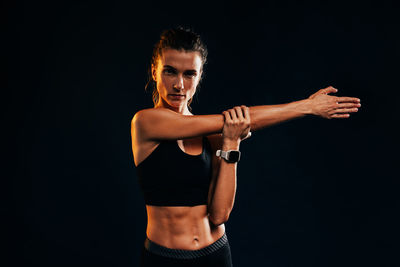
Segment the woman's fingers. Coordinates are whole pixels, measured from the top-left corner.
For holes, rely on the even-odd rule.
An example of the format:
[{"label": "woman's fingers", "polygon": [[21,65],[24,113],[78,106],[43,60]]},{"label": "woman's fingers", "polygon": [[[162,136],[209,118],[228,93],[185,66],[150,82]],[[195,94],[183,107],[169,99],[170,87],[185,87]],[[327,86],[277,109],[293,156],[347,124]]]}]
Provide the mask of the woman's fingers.
[{"label": "woman's fingers", "polygon": [[360,99],[359,98],[349,97],[338,97],[336,98],[337,102],[341,103],[343,102],[347,102],[360,103]]},{"label": "woman's fingers", "polygon": [[333,112],[338,113],[350,113],[357,112],[358,110],[358,108],[344,108],[340,109],[337,109]]},{"label": "woman's fingers", "polygon": [[336,108],[338,109],[341,108],[357,108],[361,107],[361,104],[359,103],[350,103],[346,102],[348,103],[338,103]]},{"label": "woman's fingers", "polygon": [[242,119],[244,129],[243,132],[242,137],[241,135],[242,140],[249,138],[251,136],[250,127],[250,118],[249,109],[247,106],[243,105],[240,106],[240,111],[242,112],[243,116],[243,121]]},{"label": "woman's fingers", "polygon": [[346,102],[348,103],[341,103],[337,104],[337,106],[334,111],[334,113],[351,113],[358,112],[358,108],[362,106],[361,105],[360,103],[350,103]]},{"label": "woman's fingers", "polygon": [[237,122],[237,118],[238,120],[236,113],[237,112],[233,109],[229,109],[229,112],[231,116],[233,122]]},{"label": "woman's fingers", "polygon": [[242,121],[244,120],[242,108],[238,106],[235,106],[234,108],[236,112],[237,118],[240,120],[238,121]]},{"label": "woman's fingers", "polygon": [[250,127],[250,115],[249,108],[247,106],[243,105],[241,106],[244,116],[244,117],[246,121],[249,125]]},{"label": "woman's fingers", "polygon": [[335,93],[338,91],[337,89],[331,86],[328,87],[324,89],[322,89],[322,91],[324,94]]},{"label": "woman's fingers", "polygon": [[247,128],[250,128],[251,121],[250,118],[250,112],[248,107],[244,105],[241,106],[241,107],[244,117],[244,121],[247,126]]},{"label": "woman's fingers", "polygon": [[335,114],[330,117],[332,118],[349,118],[350,116],[350,114]]},{"label": "woman's fingers", "polygon": [[223,114],[225,118],[225,122],[229,122],[228,123],[232,121],[232,119],[230,114],[231,113],[227,111],[223,111]]}]

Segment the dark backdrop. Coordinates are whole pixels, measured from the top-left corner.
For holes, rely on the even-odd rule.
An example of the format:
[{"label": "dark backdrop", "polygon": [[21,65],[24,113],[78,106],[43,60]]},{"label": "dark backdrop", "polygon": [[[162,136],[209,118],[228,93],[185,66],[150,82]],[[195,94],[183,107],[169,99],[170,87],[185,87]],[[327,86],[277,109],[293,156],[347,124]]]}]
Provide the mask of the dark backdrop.
[{"label": "dark backdrop", "polygon": [[151,93],[144,91],[152,48],[162,30],[177,25],[189,26],[201,34],[209,49],[209,59],[200,91],[192,107],[195,114],[219,113],[235,105],[281,104],[306,98],[319,89],[331,85],[339,89],[337,95],[360,97],[362,106],[358,113],[346,120],[327,120],[315,117],[297,119],[260,130],[242,144],[243,157],[238,166],[238,185],[235,206],[226,227],[231,246],[235,266],[399,266],[399,180],[394,168],[398,163],[398,136],[395,131],[398,121],[396,112],[399,70],[399,9],[393,2],[382,1],[303,3],[292,1],[238,2],[175,2],[155,3],[83,1],[74,4],[69,1],[9,1],[3,4],[2,15],[6,29],[3,41],[6,66],[2,83],[2,114],[5,154],[4,166],[5,196],[3,238],[6,242],[5,259],[12,266],[136,266],[145,235],[146,217],[144,202],[138,186],[131,148],[130,123],[135,111],[152,106]]}]

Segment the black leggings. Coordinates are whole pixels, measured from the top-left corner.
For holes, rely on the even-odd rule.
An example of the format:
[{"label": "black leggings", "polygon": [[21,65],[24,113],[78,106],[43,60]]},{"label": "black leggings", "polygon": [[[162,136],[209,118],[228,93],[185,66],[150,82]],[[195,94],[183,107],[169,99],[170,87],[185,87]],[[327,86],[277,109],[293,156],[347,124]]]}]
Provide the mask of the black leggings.
[{"label": "black leggings", "polygon": [[170,267],[186,266],[190,267],[203,266],[211,267],[215,266],[222,267],[233,267],[230,248],[226,233],[222,237],[207,247],[197,250],[191,250],[173,249],[162,246],[153,242],[146,237],[142,251],[140,262],[140,267],[151,267],[155,266],[160,267]]}]

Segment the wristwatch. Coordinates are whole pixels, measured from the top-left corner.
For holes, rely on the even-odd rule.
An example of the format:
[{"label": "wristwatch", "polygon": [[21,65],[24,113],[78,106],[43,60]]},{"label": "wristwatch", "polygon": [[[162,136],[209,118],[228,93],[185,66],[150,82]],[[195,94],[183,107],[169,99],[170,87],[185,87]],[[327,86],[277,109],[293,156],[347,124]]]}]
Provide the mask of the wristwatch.
[{"label": "wristwatch", "polygon": [[224,159],[228,162],[231,163],[237,162],[240,160],[241,152],[237,150],[230,150],[226,151],[218,150],[216,152],[216,156],[222,157]]}]

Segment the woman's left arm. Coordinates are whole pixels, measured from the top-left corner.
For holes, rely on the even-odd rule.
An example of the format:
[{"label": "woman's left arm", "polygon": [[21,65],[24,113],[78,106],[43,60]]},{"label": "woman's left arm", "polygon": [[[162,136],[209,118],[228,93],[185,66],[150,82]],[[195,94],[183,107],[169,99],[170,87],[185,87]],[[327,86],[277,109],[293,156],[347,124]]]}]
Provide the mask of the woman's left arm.
[{"label": "woman's left arm", "polygon": [[[236,178],[237,162],[232,163],[213,156],[213,178],[210,185],[208,200],[208,214],[210,222],[217,226],[227,221],[233,208],[236,191]],[[240,141],[247,137],[250,129],[250,119],[249,108],[245,106],[237,107],[223,112],[225,119],[222,136],[222,147],[218,147],[224,151],[231,150],[239,150]]]}]

